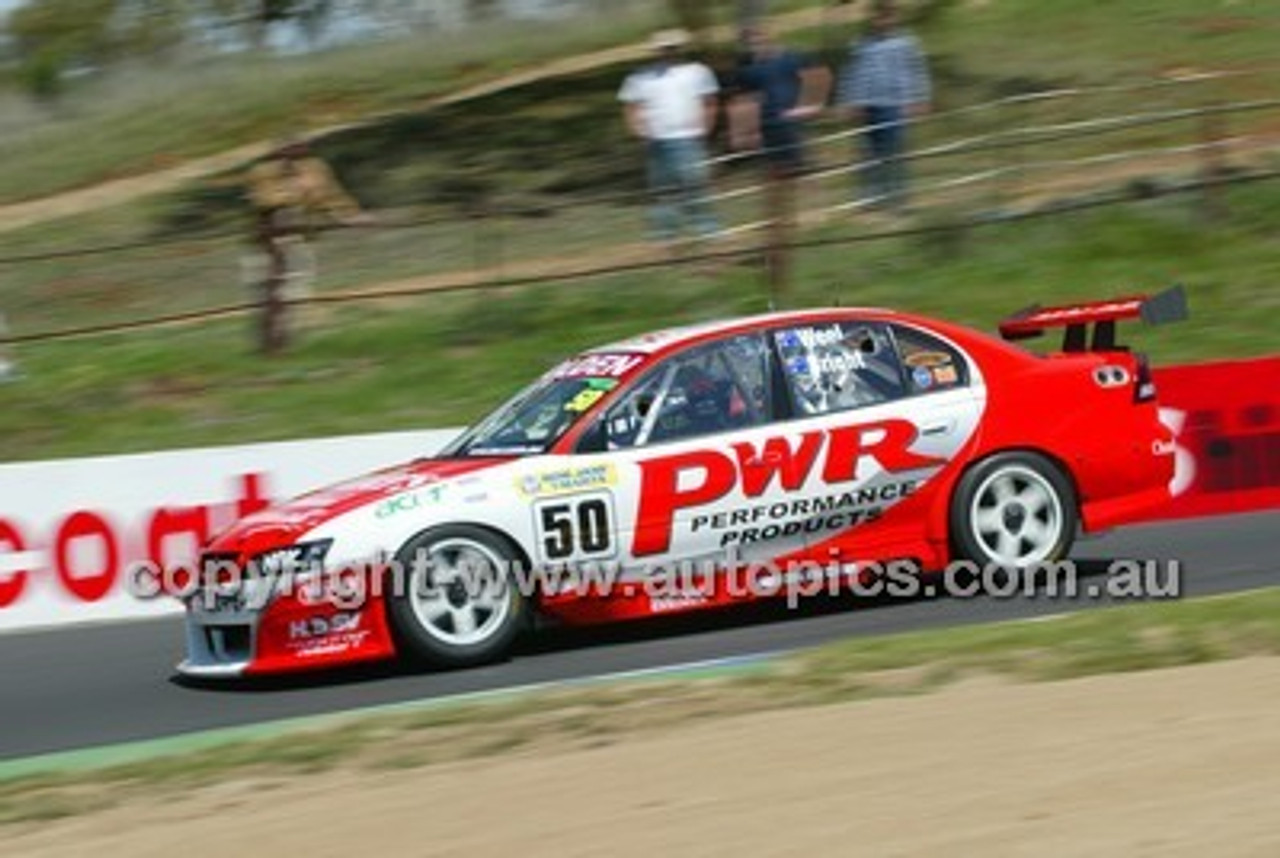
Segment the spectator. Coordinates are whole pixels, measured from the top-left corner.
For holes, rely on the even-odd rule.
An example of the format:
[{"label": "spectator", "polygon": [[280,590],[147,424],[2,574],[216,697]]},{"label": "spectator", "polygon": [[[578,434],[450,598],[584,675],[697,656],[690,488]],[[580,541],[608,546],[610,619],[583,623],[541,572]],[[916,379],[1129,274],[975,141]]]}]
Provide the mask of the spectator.
[{"label": "spectator", "polygon": [[769,167],[766,202],[768,209],[769,234],[765,260],[776,301],[790,281],[790,249],[795,217],[795,179],[805,166],[802,135],[802,124],[821,113],[830,95],[831,72],[804,55],[780,46],[766,28],[757,26],[743,33],[747,52],[740,62],[736,85],[743,92],[730,107],[737,128],[731,129],[731,140],[736,149],[762,148]]},{"label": "spectator", "polygon": [[[312,152],[305,140],[293,139],[284,142],[266,158],[253,167],[248,176],[248,196],[257,216],[255,238],[265,257],[267,270],[262,278],[265,308],[262,339],[263,351],[274,352],[283,347],[287,338],[284,322],[284,301],[301,299],[309,296],[315,265],[310,243],[319,217],[326,217],[348,225],[369,223],[372,219],[342,187],[327,164]],[[290,288],[285,292],[286,281]]]},{"label": "spectator", "polygon": [[248,177],[249,197],[259,218],[260,229],[271,234],[299,235],[309,237],[313,233],[317,214],[348,224],[364,223],[370,220],[359,205],[342,187],[327,164],[313,153],[305,139],[292,139],[283,142],[266,158],[253,167]]},{"label": "spectator", "polygon": [[907,175],[902,157],[906,144],[906,127],[909,116],[928,111],[931,89],[927,66],[917,39],[899,25],[897,10],[893,0],[875,0],[867,33],[851,46],[849,60],[841,74],[838,104],[863,121],[866,164],[862,170],[863,194],[870,201],[899,211],[907,204]]},{"label": "spectator", "polygon": [[655,199],[651,215],[656,238],[665,241],[677,238],[686,226],[701,238],[714,234],[719,228],[708,199],[709,171],[706,140],[716,125],[719,86],[714,74],[706,65],[684,58],[689,36],[679,29],[659,31],[650,39],[656,58],[651,64],[627,76],[618,94],[630,132],[646,143],[649,188]]},{"label": "spectator", "polygon": [[754,114],[754,127],[740,129],[734,134],[738,148],[754,145],[762,148],[773,173],[780,175],[794,175],[804,166],[804,157],[801,127],[803,122],[817,116],[825,105],[831,89],[831,76],[828,70],[805,55],[779,45],[765,27],[755,27],[743,34],[748,51],[741,61],[737,79],[738,87],[754,99],[755,107],[751,112],[735,111],[739,116]]}]

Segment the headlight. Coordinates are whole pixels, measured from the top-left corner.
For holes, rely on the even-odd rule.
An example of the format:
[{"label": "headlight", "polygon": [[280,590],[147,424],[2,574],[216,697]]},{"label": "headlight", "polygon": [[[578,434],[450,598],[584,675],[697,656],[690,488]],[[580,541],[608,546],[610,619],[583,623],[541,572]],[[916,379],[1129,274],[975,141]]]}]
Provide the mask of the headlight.
[{"label": "headlight", "polygon": [[250,558],[249,563],[250,577],[281,578],[287,576],[320,572],[327,554],[333,543],[333,539],[326,539],[302,543],[261,553]]}]

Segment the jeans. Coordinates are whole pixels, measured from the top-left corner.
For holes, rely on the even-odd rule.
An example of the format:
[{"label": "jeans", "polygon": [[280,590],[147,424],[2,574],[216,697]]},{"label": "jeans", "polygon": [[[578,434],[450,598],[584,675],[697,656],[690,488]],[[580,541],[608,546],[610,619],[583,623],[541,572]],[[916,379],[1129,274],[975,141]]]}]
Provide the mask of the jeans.
[{"label": "jeans", "polygon": [[717,231],[719,226],[707,200],[710,174],[705,145],[700,138],[649,140],[648,145],[648,176],[650,189],[655,200],[651,213],[652,226],[658,238],[669,239],[678,236],[686,225],[695,235],[706,236]]},{"label": "jeans", "polygon": [[905,206],[907,195],[907,171],[902,156],[905,150],[905,138],[904,109],[899,106],[866,106],[864,110],[865,123],[870,128],[864,135],[866,164],[860,169],[863,197],[892,208]]}]

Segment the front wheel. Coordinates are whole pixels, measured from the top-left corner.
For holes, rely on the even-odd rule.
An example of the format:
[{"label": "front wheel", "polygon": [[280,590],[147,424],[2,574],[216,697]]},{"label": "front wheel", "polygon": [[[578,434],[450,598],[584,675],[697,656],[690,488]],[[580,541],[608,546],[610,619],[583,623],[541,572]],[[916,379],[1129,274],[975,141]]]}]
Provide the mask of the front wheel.
[{"label": "front wheel", "polygon": [[1053,462],[1038,454],[1027,452],[1010,452],[995,455],[981,461],[963,476],[953,498],[950,517],[952,538],[960,558],[983,565],[1015,570],[1025,570],[1037,564],[1056,561],[1066,557],[1074,540],[1078,519],[1075,494],[1071,482]]},{"label": "front wheel", "polygon": [[522,559],[507,539],[478,527],[457,525],[433,529],[414,538],[396,555],[403,575],[388,599],[390,619],[402,652],[434,666],[450,668],[469,666],[493,661],[507,654],[524,621],[527,603],[516,585],[515,567]]}]

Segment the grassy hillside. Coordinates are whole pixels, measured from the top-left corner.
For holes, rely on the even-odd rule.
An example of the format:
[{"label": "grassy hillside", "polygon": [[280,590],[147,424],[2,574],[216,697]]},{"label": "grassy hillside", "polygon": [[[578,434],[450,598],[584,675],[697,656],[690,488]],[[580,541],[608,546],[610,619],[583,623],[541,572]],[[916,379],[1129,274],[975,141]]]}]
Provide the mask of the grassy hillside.
[{"label": "grassy hillside", "polygon": [[[582,346],[654,327],[764,309],[768,299],[757,265],[689,266],[612,278],[317,309],[295,352],[268,362],[254,355],[248,319],[19,348],[24,380],[0,386],[0,461],[467,422],[553,361]],[[641,172],[638,149],[623,136],[612,94],[627,65],[606,67],[334,135],[322,147],[348,182],[388,220],[427,218],[431,226],[329,234],[321,244],[321,292],[484,265],[494,277],[530,256],[577,264],[603,263],[644,234],[640,201],[587,203],[601,193],[639,189]],[[1187,198],[1158,199],[1043,221],[993,224],[939,239],[905,239],[801,251],[791,304],[882,304],[937,314],[989,328],[1005,313],[1031,302],[1115,294],[1182,281],[1192,289],[1193,321],[1168,331],[1137,333],[1137,343],[1162,362],[1275,352],[1280,252],[1274,217],[1280,182],[1235,188],[1225,195],[1230,217],[1209,223]],[[1263,97],[1280,92],[1277,71],[1154,93],[1105,93],[1043,105],[957,116],[946,109],[1033,88],[1122,81],[1175,69],[1264,66],[1280,28],[1280,11],[1260,2],[1207,7],[1191,0],[1103,3],[991,0],[985,3],[935,2],[917,26],[934,56],[941,118],[916,133],[923,144],[995,129],[1199,100]],[[162,246],[118,255],[8,265],[0,278],[0,306],[18,333],[246,301],[240,240]],[[0,236],[0,257],[51,248],[242,229],[246,220],[236,175],[181,191]],[[1121,140],[1100,134],[1047,152],[994,152],[916,166],[924,182],[1030,157],[1061,157],[1194,139],[1195,126],[1145,128]],[[945,223],[1040,181],[1031,175],[922,212],[915,223]],[[850,28],[806,30],[795,41],[836,56]],[[806,231],[804,238],[834,237],[876,227],[871,221],[845,219]],[[1233,119],[1229,133],[1273,134],[1276,113]],[[80,127],[72,122],[46,141],[51,164],[71,151]],[[757,196],[721,205],[730,223],[759,216]],[[496,202],[519,210],[501,221],[472,221],[468,212]],[[829,203],[848,194],[846,182],[806,191],[806,203]],[[749,165],[719,175],[721,188],[754,182],[757,169]],[[233,113],[239,90],[209,86],[197,99],[220,97]],[[204,143],[239,141],[211,122]],[[400,107],[411,97],[382,86],[370,88]],[[332,92],[342,91],[346,66],[334,59]],[[163,142],[165,106],[157,105],[152,133]],[[134,144],[127,124],[120,126],[120,156]],[[843,142],[821,153],[828,161],[848,156]],[[1136,167],[1163,176],[1164,165],[1139,161]],[[116,128],[107,108],[94,120]]]},{"label": "grassy hillside", "polygon": [[[27,380],[0,387],[0,460],[94,453],[412,427],[458,425],[474,418],[547,366],[578,348],[654,327],[765,309],[768,301],[760,269],[745,264],[711,271],[687,268],[485,293],[442,295],[317,310],[299,348],[285,357],[267,362],[253,354],[247,320],[21,348]],[[1231,191],[1232,221],[1206,228],[1185,200],[1169,199],[1039,221],[991,225],[944,242],[908,239],[802,251],[798,256],[797,288],[787,304],[883,304],[944,316],[989,329],[1005,314],[1034,301],[1106,296],[1184,281],[1191,291],[1192,322],[1162,330],[1134,330],[1130,339],[1158,363],[1277,352],[1280,338],[1273,320],[1280,309],[1280,246],[1272,213],[1280,203],[1280,181]]]},{"label": "grassy hillside", "polygon": [[[628,14],[582,16],[569,23],[504,25],[462,34],[431,34],[379,44],[361,45],[310,56],[225,57],[192,67],[136,70],[80,85],[58,110],[11,107],[0,144],[0,202],[31,198],[157,167],[288,132],[354,120],[374,112],[412,109],[431,98],[515,69],[528,68],[568,54],[637,40],[658,23],[668,23],[664,2],[627,4]],[[1280,8],[1260,0],[1124,0],[920,0],[910,3],[942,84],[939,99],[944,107],[1026,88],[1101,82],[1203,68],[1273,66],[1280,29]],[[798,40],[838,61],[855,25],[837,25],[811,32]],[[830,8],[831,0],[773,0],[775,10]]]}]

